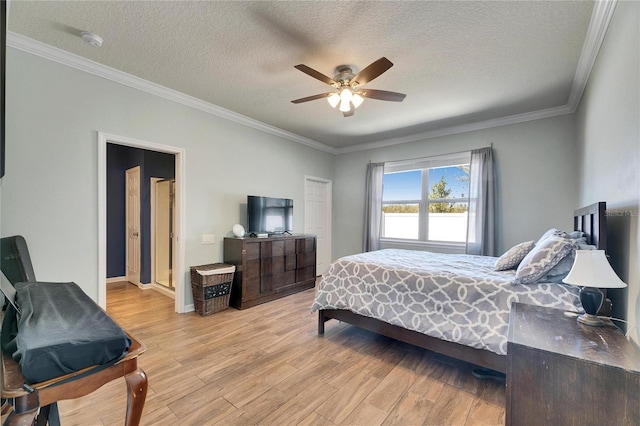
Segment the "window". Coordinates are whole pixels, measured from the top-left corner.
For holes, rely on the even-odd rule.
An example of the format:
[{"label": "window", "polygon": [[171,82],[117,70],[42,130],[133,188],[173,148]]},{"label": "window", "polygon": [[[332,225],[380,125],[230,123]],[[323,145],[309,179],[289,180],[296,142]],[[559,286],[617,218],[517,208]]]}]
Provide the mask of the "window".
[{"label": "window", "polygon": [[414,240],[420,242],[432,242],[465,243],[467,235],[467,217],[469,201],[469,153],[464,153],[426,159],[385,164],[385,171],[383,181],[382,229],[381,233],[382,239]]}]

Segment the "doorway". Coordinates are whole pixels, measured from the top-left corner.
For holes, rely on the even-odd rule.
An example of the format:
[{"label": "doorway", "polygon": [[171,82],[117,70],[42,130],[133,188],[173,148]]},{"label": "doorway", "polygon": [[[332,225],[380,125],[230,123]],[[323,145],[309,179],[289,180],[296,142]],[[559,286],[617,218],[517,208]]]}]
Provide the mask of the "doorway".
[{"label": "doorway", "polygon": [[319,276],[326,270],[331,262],[331,236],[332,228],[331,218],[332,212],[332,181],[325,179],[308,176],[305,176],[305,216],[304,225],[305,233],[316,235],[316,250],[317,256],[316,271]]},{"label": "doorway", "polygon": [[185,302],[186,298],[185,281],[186,272],[185,267],[185,244],[182,235],[184,235],[184,195],[185,191],[184,184],[184,164],[185,150],[181,148],[144,141],[127,137],[114,135],[98,132],[98,269],[97,273],[98,291],[98,304],[106,310],[107,300],[106,284],[107,278],[107,145],[111,144],[141,149],[153,153],[165,153],[174,155],[175,167],[174,202],[175,206],[173,218],[174,226],[173,242],[172,281],[174,289],[175,299],[174,307],[176,312],[181,313],[188,311]]},{"label": "doorway", "polygon": [[175,288],[173,267],[174,261],[174,231],[175,225],[174,220],[175,200],[175,179],[151,178],[151,261],[152,281],[155,289],[165,294],[170,291],[169,295],[173,297]]}]

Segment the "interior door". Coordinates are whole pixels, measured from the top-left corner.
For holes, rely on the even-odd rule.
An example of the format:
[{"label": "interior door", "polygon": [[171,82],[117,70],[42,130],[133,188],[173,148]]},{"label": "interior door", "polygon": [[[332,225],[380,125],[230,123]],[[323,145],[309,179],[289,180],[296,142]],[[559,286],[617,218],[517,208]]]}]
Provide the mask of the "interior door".
[{"label": "interior door", "polygon": [[140,285],[140,167],[137,166],[126,171],[126,204],[125,208],[126,212],[126,276],[128,281],[137,285]]},{"label": "interior door", "polygon": [[174,230],[174,200],[175,180],[172,179],[168,180],[159,180],[155,182],[155,205],[153,210],[154,214],[154,256],[155,282],[171,289],[174,288],[173,280]]},{"label": "interior door", "polygon": [[305,233],[316,235],[316,250],[317,256],[316,273],[321,274],[327,269],[331,261],[331,202],[332,182],[324,179],[309,177],[305,177]]}]

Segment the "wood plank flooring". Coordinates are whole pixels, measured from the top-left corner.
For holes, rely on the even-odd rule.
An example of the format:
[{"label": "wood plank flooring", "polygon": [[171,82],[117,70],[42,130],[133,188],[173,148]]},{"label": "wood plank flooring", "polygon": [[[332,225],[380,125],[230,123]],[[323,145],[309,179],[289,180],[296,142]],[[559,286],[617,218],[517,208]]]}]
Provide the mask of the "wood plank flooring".
[{"label": "wood plank flooring", "polygon": [[[148,374],[149,388],[142,418],[143,425],[483,425],[503,425],[505,417],[505,387],[498,382],[477,380],[471,374],[471,365],[361,330],[334,320],[327,323],[324,337],[317,337],[316,315],[310,312],[314,289],[241,311],[232,308],[204,317],[195,313],[177,314],[173,312],[173,300],[152,290],[141,290],[127,282],[108,286],[108,312],[125,328],[146,344],[148,350],[139,358],[139,365]],[[121,425],[124,421],[126,405],[126,388],[124,379],[118,379],[85,397],[60,403],[62,425]]]}]

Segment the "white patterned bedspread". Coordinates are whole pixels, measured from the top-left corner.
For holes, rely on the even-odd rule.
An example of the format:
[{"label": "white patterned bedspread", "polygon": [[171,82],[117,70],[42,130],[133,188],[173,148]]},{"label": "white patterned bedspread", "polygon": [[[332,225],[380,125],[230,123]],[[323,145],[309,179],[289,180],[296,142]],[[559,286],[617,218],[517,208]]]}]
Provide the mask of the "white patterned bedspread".
[{"label": "white patterned bedspread", "polygon": [[582,310],[576,287],[562,284],[548,283],[513,285],[515,271],[493,271],[496,257],[444,254],[421,251],[386,249],[344,257],[333,263],[318,284],[312,311],[323,309],[346,309],[361,315],[374,318],[437,338],[491,351],[502,355],[506,354],[509,311],[513,302],[541,305],[578,312]]}]

